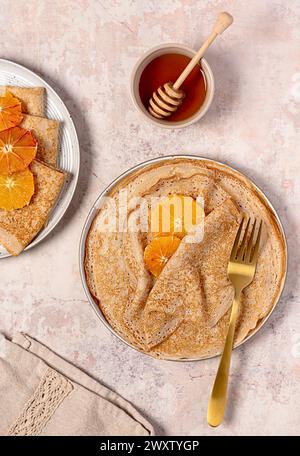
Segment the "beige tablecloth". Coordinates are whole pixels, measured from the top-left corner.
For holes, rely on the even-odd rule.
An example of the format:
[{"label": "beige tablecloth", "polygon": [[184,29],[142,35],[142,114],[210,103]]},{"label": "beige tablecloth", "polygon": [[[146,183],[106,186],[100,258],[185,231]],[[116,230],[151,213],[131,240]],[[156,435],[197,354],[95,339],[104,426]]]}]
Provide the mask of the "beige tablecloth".
[{"label": "beige tablecloth", "polygon": [[10,341],[0,334],[0,435],[7,435],[94,435],[98,436],[133,435],[145,436],[154,434],[152,426],[129,403],[112,391],[100,384],[73,365],[61,358],[46,347],[25,334],[18,334]]}]

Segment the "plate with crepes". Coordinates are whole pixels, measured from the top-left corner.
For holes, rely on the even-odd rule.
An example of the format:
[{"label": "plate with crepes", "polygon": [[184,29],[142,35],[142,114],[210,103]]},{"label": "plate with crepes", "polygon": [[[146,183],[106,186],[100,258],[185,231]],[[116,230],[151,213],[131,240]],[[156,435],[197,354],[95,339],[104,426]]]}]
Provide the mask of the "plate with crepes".
[{"label": "plate with crepes", "polygon": [[40,243],[54,228],[63,216],[71,201],[77,184],[80,162],[80,154],[78,138],[72,118],[65,105],[53,88],[39,76],[30,70],[16,63],[0,58],[0,225],[0,258],[18,254]]},{"label": "plate with crepes", "polygon": [[[147,355],[168,360],[199,360],[215,356],[221,353],[227,331],[234,291],[227,275],[227,267],[234,240],[242,217],[263,221],[263,228],[258,262],[254,281],[244,290],[235,336],[235,346],[242,344],[259,330],[270,315],[279,300],[285,282],[287,258],[286,240],[282,226],[274,208],[260,189],[248,178],[238,171],[224,164],[200,157],[183,155],[159,158],[142,163],[121,175],[100,195],[89,213],[82,234],[80,246],[80,268],[83,285],[90,303],[102,322],[125,343]],[[164,224],[169,210],[168,224]]]}]

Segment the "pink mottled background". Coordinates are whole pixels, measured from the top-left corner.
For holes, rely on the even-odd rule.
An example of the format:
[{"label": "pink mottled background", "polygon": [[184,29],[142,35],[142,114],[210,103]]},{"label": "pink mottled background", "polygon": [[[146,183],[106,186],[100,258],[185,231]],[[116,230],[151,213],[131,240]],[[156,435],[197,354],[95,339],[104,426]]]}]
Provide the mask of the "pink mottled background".
[{"label": "pink mottled background", "polygon": [[[19,257],[2,260],[0,266],[0,330],[9,336],[15,331],[26,331],[127,398],[152,421],[159,434],[211,435],[300,434],[300,314],[299,255],[300,87],[300,2],[296,0],[235,1],[203,0],[104,0],[100,1],[76,0],[2,0],[0,17],[1,57],[21,63],[42,75],[60,93],[75,121],[81,145],[82,167],[77,193],[65,218],[46,241]],[[257,336],[234,352],[227,418],[220,428],[213,430],[206,425],[207,402],[218,361],[213,359],[196,363],[173,363],[154,360],[136,352],[123,344],[103,327],[88,304],[81,285],[78,268],[78,243],[83,224],[91,205],[101,190],[114,178],[129,167],[149,158],[172,153],[192,153],[223,161],[247,173],[269,196],[283,221],[290,248],[289,273],[285,291],[275,312]],[[184,130],[165,131],[146,122],[132,106],[129,95],[129,80],[132,66],[145,50],[163,42],[180,42],[195,48],[202,44],[219,10],[227,10],[235,16],[235,23],[206,54],[216,77],[216,93],[212,108],[201,122]]]}]

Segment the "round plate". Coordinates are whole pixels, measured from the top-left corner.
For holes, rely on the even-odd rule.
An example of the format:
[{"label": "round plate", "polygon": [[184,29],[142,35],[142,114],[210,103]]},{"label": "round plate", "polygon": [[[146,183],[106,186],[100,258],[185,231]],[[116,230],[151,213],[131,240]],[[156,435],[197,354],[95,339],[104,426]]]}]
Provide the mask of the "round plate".
[{"label": "round plate", "polygon": [[[278,297],[268,314],[261,320],[253,331],[249,333],[247,337],[234,347],[235,348],[243,344],[257,333],[270,316],[277,304],[281,296],[285,283],[287,267],[287,245],[284,230],[278,215],[271,203],[261,189],[242,173],[231,167],[220,162],[206,158],[192,155],[173,155],[153,159],[142,163],[126,171],[113,181],[99,196],[93,205],[88,215],[84,225],[80,241],[79,257],[81,278],[84,289],[89,302],[99,318],[102,322],[110,331],[127,345],[148,356],[152,356],[138,349],[120,336],[109,324],[96,301],[91,294],[87,283],[84,264],[85,254],[85,247],[88,234],[92,223],[101,206],[104,201],[104,197],[108,195],[117,184],[126,177],[147,166],[166,161],[183,158],[208,162],[221,166],[225,169],[232,171],[249,181],[265,203],[268,208],[272,213],[276,221],[281,234],[285,249],[285,256],[284,275],[282,279],[280,292],[278,293]],[[197,361],[215,357],[221,353],[197,358],[185,358],[173,359],[163,358],[161,359],[172,361]]]},{"label": "round plate", "polygon": [[[46,91],[46,95],[45,116],[51,119],[59,120],[61,123],[59,134],[59,150],[57,167],[67,172],[67,176],[56,203],[52,210],[46,226],[42,229],[33,241],[27,246],[25,250],[32,248],[44,239],[54,228],[63,216],[69,205],[73,196],[77,184],[80,164],[80,154],[78,138],[73,121],[69,112],[62,100],[50,85],[39,76],[30,70],[16,63],[4,59],[0,59],[0,85],[13,85],[23,87],[45,87]],[[0,247],[0,259],[11,256],[1,245]]]}]

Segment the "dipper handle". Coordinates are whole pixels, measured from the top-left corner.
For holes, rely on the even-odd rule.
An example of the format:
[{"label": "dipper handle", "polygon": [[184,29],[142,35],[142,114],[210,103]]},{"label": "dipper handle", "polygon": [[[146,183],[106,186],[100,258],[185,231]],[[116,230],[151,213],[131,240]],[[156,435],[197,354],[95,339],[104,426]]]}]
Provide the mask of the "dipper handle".
[{"label": "dipper handle", "polygon": [[233,21],[233,17],[229,13],[225,12],[221,12],[218,16],[217,20],[210,35],[186,67],[173,85],[174,90],[178,90],[184,81],[190,73],[198,63],[208,48],[216,38],[217,36],[221,34],[231,25]]},{"label": "dipper handle", "polygon": [[233,18],[229,13],[225,12],[221,12],[218,17],[213,29],[213,33],[214,32],[217,34],[222,34],[233,22]]}]

